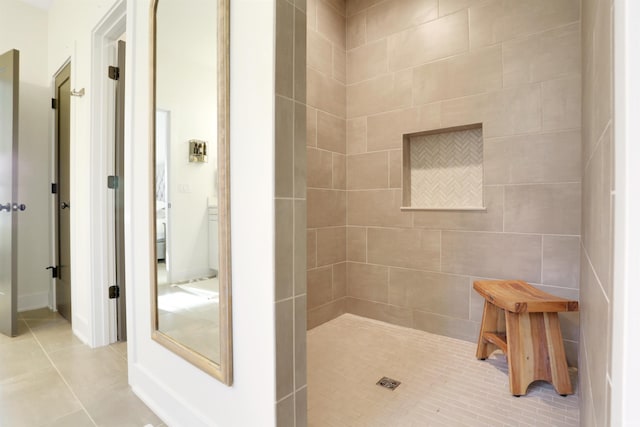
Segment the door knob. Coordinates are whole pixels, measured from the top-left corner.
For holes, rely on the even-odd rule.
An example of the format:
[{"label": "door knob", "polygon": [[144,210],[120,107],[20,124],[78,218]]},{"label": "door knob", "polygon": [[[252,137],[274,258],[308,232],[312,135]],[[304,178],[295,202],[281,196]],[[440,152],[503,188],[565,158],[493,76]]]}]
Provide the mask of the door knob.
[{"label": "door knob", "polygon": [[70,205],[66,202],[62,202],[60,207],[62,208],[60,209],[66,209],[70,207]]},{"label": "door knob", "polygon": [[11,204],[9,203],[5,203],[7,204],[0,204],[0,212],[2,212],[4,210],[8,211],[7,212],[11,211]]},{"label": "door knob", "polygon": [[26,210],[26,205],[24,204],[20,204],[14,203],[12,206],[13,211],[22,211]]}]

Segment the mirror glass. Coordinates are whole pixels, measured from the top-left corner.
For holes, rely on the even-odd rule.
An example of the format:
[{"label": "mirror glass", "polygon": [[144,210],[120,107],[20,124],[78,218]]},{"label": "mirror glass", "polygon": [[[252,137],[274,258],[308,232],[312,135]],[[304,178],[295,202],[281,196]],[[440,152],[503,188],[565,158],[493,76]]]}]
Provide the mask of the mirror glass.
[{"label": "mirror glass", "polygon": [[153,191],[155,200],[154,241],[155,254],[154,271],[157,279],[154,288],[154,339],[226,382],[230,363],[228,248],[227,136],[226,131],[228,88],[227,67],[228,49],[225,17],[228,11],[223,2],[215,0],[156,0],[154,4],[154,72],[155,183]]}]

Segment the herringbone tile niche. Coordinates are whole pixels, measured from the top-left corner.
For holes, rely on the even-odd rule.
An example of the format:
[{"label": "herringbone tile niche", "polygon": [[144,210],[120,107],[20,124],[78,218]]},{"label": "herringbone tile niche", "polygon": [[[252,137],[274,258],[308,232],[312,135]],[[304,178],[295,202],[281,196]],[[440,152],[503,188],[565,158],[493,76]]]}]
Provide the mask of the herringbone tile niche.
[{"label": "herringbone tile niche", "polygon": [[481,124],[463,127],[404,135],[403,156],[403,204],[404,208],[425,209],[483,209],[483,145]]}]

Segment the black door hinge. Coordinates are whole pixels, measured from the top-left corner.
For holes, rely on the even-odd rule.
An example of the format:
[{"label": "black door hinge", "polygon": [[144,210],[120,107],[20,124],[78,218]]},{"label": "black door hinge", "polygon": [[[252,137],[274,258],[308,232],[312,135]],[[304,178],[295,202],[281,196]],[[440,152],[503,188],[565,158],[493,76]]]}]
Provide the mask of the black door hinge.
[{"label": "black door hinge", "polygon": [[110,175],[106,178],[108,178],[107,184],[109,189],[118,189],[119,187],[119,177],[114,175]]},{"label": "black door hinge", "polygon": [[109,295],[109,299],[114,299],[119,298],[120,294],[120,291],[119,286],[115,285],[108,287]]},{"label": "black door hinge", "polygon": [[108,77],[113,80],[119,80],[119,68],[114,66],[109,66],[108,69]]},{"label": "black door hinge", "polygon": [[56,109],[57,107],[57,100],[54,98],[52,98],[51,101],[51,107],[52,109]]},{"label": "black door hinge", "polygon": [[58,192],[58,188],[57,183],[51,183],[51,194],[57,194]]},{"label": "black door hinge", "polygon": [[51,271],[52,275],[52,278],[58,278],[58,267],[56,266],[50,266],[46,267],[46,270],[53,270]]}]

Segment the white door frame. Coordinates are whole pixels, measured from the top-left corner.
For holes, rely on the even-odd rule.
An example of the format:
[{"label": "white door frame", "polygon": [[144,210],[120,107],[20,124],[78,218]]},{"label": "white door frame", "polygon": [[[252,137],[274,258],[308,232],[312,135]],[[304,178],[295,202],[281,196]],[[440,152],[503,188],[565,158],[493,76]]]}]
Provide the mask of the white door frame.
[{"label": "white door frame", "polygon": [[107,69],[109,65],[114,65],[116,60],[116,41],[126,32],[126,0],[119,0],[110,9],[92,31],[91,86],[93,90],[91,101],[90,186],[91,192],[91,235],[90,239],[91,261],[91,311],[92,317],[91,346],[96,347],[109,344],[117,340],[117,322],[115,301],[108,298],[108,286],[115,284],[115,231],[114,194],[107,189],[107,176],[112,175],[114,170],[115,104],[114,82],[107,77]]}]

